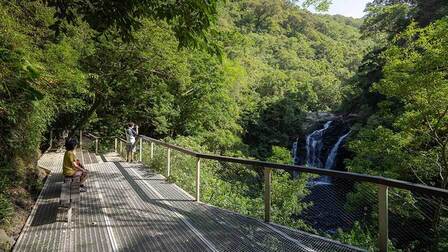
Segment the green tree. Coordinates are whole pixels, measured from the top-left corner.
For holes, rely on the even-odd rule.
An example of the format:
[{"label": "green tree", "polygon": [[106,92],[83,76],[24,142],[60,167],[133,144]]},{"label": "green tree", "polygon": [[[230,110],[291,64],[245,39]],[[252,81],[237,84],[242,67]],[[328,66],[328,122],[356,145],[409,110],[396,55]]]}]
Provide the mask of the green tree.
[{"label": "green tree", "polygon": [[[35,184],[34,177],[35,168],[34,163],[38,155],[38,150],[49,125],[54,119],[56,112],[67,109],[65,101],[56,95],[61,94],[72,94],[83,89],[84,75],[77,66],[80,51],[85,50],[81,29],[77,30],[71,29],[67,39],[58,44],[54,44],[46,38],[52,33],[47,27],[51,22],[53,11],[38,2],[24,2],[19,4],[7,2],[0,2],[0,27],[1,31],[0,36],[0,122],[1,135],[0,146],[2,150],[0,164],[3,175],[7,175],[14,183],[20,185],[27,184],[31,187]],[[75,45],[79,50],[74,50]]]},{"label": "green tree", "polygon": [[[448,19],[443,19],[423,28],[418,28],[416,24],[412,24],[401,34],[394,39],[394,45],[390,46],[383,54],[385,62],[383,70],[384,77],[372,88],[387,99],[379,104],[379,111],[369,118],[367,126],[361,130],[356,139],[349,144],[355,155],[354,159],[348,162],[348,166],[351,171],[364,172],[422,183],[446,189],[448,184],[448,168],[447,164],[448,148],[448,84],[447,80],[448,38],[446,32],[448,25]],[[429,201],[434,208],[431,217],[426,219],[431,223],[432,233],[425,234],[432,236],[432,249],[444,251],[446,242],[440,234],[446,232],[441,223],[445,221],[446,217],[444,210],[446,203],[443,199],[434,199]],[[410,212],[403,211],[408,207],[402,202],[397,202],[400,207],[393,210],[405,219],[414,218]],[[426,199],[411,195],[408,199],[408,205],[415,207],[418,212],[419,202]],[[409,203],[416,200],[416,204]]]},{"label": "green tree", "polygon": [[173,1],[153,1],[147,0],[143,1],[137,0],[124,1],[116,0],[102,0],[93,2],[86,0],[80,0],[76,1],[70,0],[49,0],[47,4],[55,8],[56,12],[55,16],[57,21],[51,27],[57,31],[65,31],[65,23],[76,24],[81,20],[87,22],[90,27],[101,34],[114,33],[116,30],[123,39],[128,41],[134,38],[133,32],[139,30],[143,25],[142,20],[146,18],[157,20],[168,20],[172,25],[174,31],[181,45],[197,44],[200,39],[206,39],[205,29],[209,27],[215,18],[217,11],[218,0],[205,1],[191,0],[179,2]]},{"label": "green tree", "polygon": [[89,54],[84,55],[80,63],[83,69],[89,77],[89,97],[85,100],[89,101],[89,109],[82,112],[81,118],[73,128],[76,129],[86,125],[92,117],[96,115],[101,125],[111,124],[109,129],[118,128],[127,120],[134,120],[138,123],[145,122],[145,126],[155,130],[157,134],[170,134],[171,126],[178,113],[174,105],[175,96],[181,94],[190,80],[186,60],[186,53],[178,50],[178,43],[170,29],[167,23],[145,20],[141,29],[133,34],[135,40],[131,43],[124,43],[121,38],[117,36],[113,39],[104,37],[95,43],[95,49]]}]

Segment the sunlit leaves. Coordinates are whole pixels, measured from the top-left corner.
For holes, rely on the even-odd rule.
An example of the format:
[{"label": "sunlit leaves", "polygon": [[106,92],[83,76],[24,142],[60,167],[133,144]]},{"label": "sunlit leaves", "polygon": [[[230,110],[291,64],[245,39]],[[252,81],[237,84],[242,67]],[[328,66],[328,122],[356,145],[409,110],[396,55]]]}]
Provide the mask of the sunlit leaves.
[{"label": "sunlit leaves", "polygon": [[294,0],[295,1],[301,3],[302,3],[303,6],[306,7],[314,6],[317,10],[322,11],[328,10],[332,2],[332,0]]},{"label": "sunlit leaves", "polygon": [[159,20],[166,20],[170,22],[176,35],[181,45],[185,46],[190,45],[198,45],[200,40],[207,39],[204,30],[208,28],[216,18],[218,0],[202,1],[204,0],[173,1],[127,0],[129,1],[113,0],[103,0],[97,1],[79,0],[75,1],[71,0],[66,0],[60,1],[52,0],[48,1],[49,5],[54,7],[56,11],[55,15],[56,21],[52,28],[59,32],[64,30],[64,22],[71,24],[78,24],[80,20],[87,22],[91,28],[102,34],[112,33],[117,32],[124,40],[129,41],[134,40],[134,32],[143,27],[142,19],[148,18]]}]

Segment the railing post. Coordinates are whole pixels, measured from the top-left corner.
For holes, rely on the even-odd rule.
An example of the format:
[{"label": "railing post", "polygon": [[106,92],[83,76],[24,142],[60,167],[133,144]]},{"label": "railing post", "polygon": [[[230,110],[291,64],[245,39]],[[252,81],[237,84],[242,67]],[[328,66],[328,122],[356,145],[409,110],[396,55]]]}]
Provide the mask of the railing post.
[{"label": "railing post", "polygon": [[82,149],[83,140],[82,142],[82,130],[79,130],[79,144]]},{"label": "railing post", "polygon": [[98,154],[99,142],[98,138],[95,138],[95,154]]},{"label": "railing post", "polygon": [[171,161],[171,150],[172,149],[168,148],[167,157],[167,177],[171,176],[170,175]]},{"label": "railing post", "polygon": [[387,252],[388,250],[388,186],[384,185],[379,185],[378,196],[378,208],[379,206],[378,213],[379,228],[378,247],[380,252]]},{"label": "railing post", "polygon": [[118,140],[116,137],[115,140],[114,150],[117,154],[118,150]]},{"label": "railing post", "polygon": [[119,155],[123,155],[122,142],[120,139],[120,150]]},{"label": "railing post", "polygon": [[198,158],[196,164],[196,201],[199,202],[200,200],[200,160],[201,162],[200,158]]},{"label": "railing post", "polygon": [[142,138],[139,138],[139,162],[142,162],[142,151],[143,147],[142,142]]},{"label": "railing post", "polygon": [[152,141],[151,144],[150,158],[153,159],[154,155],[154,144]]},{"label": "railing post", "polygon": [[272,168],[264,168],[264,184],[265,182],[264,191],[264,200],[265,214],[264,219],[267,223],[271,222],[271,192],[272,172]]},{"label": "railing post", "polygon": [[53,139],[53,130],[50,130],[50,135],[49,139],[50,137],[49,141],[50,139],[49,144],[49,149],[52,149]]}]

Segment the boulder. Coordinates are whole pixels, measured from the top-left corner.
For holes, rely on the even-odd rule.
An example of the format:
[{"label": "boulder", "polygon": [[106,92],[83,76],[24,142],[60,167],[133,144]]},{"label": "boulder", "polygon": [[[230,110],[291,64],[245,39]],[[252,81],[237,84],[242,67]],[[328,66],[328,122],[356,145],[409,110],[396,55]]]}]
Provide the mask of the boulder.
[{"label": "boulder", "polygon": [[6,233],[3,229],[0,229],[0,251],[10,251],[11,249],[14,244],[14,239],[13,239],[9,236]]}]

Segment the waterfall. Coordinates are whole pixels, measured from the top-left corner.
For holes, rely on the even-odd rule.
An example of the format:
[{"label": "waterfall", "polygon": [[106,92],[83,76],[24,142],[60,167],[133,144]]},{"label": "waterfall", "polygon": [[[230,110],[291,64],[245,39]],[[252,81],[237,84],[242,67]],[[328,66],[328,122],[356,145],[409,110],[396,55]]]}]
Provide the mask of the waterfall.
[{"label": "waterfall", "polygon": [[325,169],[333,169],[336,158],[338,151],[340,145],[351,132],[350,130],[349,132],[339,138],[337,142],[332,148],[329,155],[328,156],[325,165]]},{"label": "waterfall", "polygon": [[[306,139],[306,165],[309,167],[325,168],[330,170],[334,168],[335,163],[336,159],[340,146],[343,142],[348,136],[351,132],[351,131],[341,136],[335,144],[331,149],[324,164],[322,161],[325,157],[323,157],[321,152],[324,144],[323,139],[324,135],[326,131],[331,125],[332,121],[328,121],[322,128],[315,131],[308,135]],[[331,178],[327,176],[322,176],[310,182],[310,185],[331,185]]]},{"label": "waterfall", "polygon": [[[293,162],[294,165],[299,165],[300,163],[300,159],[298,153],[297,154],[299,143],[299,138],[297,138],[297,139],[293,144],[292,150]],[[298,171],[293,171],[293,178],[297,178],[298,174]]]},{"label": "waterfall", "polygon": [[315,131],[306,137],[306,146],[307,156],[306,165],[310,167],[315,167],[322,168],[323,166],[322,162],[320,158],[323,145],[323,138],[324,132],[328,129],[332,122],[333,121],[330,121],[326,122],[323,128]]},{"label": "waterfall", "polygon": [[292,150],[291,150],[293,158],[293,164],[296,165],[300,164],[300,160],[298,155],[297,154],[297,150],[299,142],[298,137],[297,139],[293,144]]},{"label": "waterfall", "polygon": [[[345,139],[351,132],[351,129],[349,132],[340,137],[336,143],[332,148],[327,158],[324,168],[327,169],[332,170],[334,167],[339,148],[341,144]],[[331,184],[331,177],[327,176],[322,176],[318,181],[319,184]]]}]

